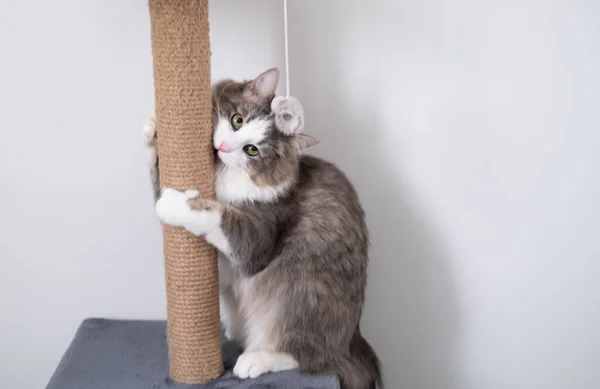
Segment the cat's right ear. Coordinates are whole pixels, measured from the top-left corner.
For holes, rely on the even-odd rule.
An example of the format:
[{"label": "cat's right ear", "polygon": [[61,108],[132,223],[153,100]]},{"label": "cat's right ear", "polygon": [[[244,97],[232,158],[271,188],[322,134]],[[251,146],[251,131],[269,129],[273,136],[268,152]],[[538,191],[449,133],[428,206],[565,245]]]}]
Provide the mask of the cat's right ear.
[{"label": "cat's right ear", "polygon": [[276,67],[268,70],[261,74],[252,81],[247,84],[245,92],[249,93],[253,97],[261,99],[269,98],[274,96],[278,83],[279,75],[279,71]]}]

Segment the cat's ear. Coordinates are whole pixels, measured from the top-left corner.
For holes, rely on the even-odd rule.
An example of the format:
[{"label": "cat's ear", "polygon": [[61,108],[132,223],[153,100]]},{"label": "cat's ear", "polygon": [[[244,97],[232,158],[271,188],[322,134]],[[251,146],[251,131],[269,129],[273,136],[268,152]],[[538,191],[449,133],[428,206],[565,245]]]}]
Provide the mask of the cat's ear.
[{"label": "cat's ear", "polygon": [[259,98],[266,98],[270,97],[274,95],[278,84],[279,75],[279,71],[276,67],[268,70],[261,74],[248,84],[246,88],[253,95]]},{"label": "cat's ear", "polygon": [[309,135],[305,134],[297,134],[299,135],[294,135],[293,139],[294,145],[295,146],[297,151],[300,152],[307,148],[308,148],[317,144],[321,142],[317,139]]}]

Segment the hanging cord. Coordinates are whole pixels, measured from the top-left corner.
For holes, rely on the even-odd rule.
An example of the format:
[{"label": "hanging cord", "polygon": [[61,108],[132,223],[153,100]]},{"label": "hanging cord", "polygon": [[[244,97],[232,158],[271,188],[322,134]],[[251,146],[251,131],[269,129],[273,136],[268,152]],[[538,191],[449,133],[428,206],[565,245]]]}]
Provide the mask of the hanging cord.
[{"label": "hanging cord", "polygon": [[287,97],[291,96],[290,95],[290,86],[289,65],[289,61],[288,38],[288,28],[287,5],[287,0],[284,0],[284,20],[285,42],[285,57],[286,79],[286,89]]}]

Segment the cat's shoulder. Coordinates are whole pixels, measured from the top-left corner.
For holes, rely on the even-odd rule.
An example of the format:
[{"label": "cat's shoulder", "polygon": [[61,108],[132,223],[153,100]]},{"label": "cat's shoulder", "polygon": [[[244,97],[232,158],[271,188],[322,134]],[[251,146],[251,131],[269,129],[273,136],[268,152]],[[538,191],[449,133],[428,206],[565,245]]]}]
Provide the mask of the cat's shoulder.
[{"label": "cat's shoulder", "polygon": [[300,182],[309,186],[326,184],[329,186],[335,186],[337,185],[340,190],[353,190],[353,187],[345,173],[336,165],[332,162],[310,155],[302,155],[299,162],[300,168],[299,170]]},{"label": "cat's shoulder", "polygon": [[330,218],[336,220],[344,216],[347,223],[362,223],[364,215],[357,192],[350,180],[342,170],[335,163],[309,155],[303,155],[300,160],[299,180],[293,195],[290,199],[298,211],[299,220],[304,220],[311,225],[314,218]]},{"label": "cat's shoulder", "polygon": [[326,174],[326,173],[333,174],[343,174],[343,172],[333,163],[324,159],[310,155],[306,155],[306,154],[301,156],[299,161],[301,174],[319,174],[317,173]]}]

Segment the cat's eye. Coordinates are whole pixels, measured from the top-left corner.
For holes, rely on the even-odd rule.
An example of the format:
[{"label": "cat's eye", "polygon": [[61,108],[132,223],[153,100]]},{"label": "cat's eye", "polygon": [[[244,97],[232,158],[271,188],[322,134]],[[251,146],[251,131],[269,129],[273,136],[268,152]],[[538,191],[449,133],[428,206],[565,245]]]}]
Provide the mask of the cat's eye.
[{"label": "cat's eye", "polygon": [[259,151],[257,147],[253,145],[247,145],[243,147],[244,152],[248,155],[254,157],[258,156],[260,152]]},{"label": "cat's eye", "polygon": [[240,114],[236,113],[231,117],[231,123],[234,129],[236,130],[242,127],[242,126],[244,122],[243,118]]}]

